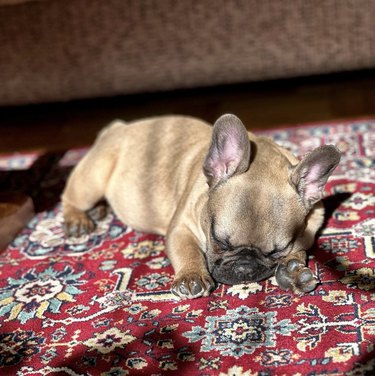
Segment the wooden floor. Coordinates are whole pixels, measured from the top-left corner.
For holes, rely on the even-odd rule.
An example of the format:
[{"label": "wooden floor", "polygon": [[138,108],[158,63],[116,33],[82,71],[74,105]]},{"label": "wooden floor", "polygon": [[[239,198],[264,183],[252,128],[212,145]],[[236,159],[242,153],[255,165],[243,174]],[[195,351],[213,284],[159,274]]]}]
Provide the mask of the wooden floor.
[{"label": "wooden floor", "polygon": [[6,153],[20,150],[41,149],[50,151],[61,150],[76,146],[88,145],[93,141],[99,129],[115,118],[127,120],[162,114],[183,114],[197,116],[211,122],[224,113],[231,112],[240,117],[249,129],[257,129],[299,124],[309,122],[314,122],[375,116],[375,71],[365,71],[352,73],[286,80],[282,80],[202,89],[128,96],[53,104],[6,108],[0,108],[0,152]]}]

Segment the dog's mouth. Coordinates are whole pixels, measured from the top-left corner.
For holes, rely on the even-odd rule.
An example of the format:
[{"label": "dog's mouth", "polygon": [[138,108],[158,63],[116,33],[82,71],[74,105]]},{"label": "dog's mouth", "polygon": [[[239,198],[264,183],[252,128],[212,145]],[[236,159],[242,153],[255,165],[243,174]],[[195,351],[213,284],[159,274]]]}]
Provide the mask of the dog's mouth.
[{"label": "dog's mouth", "polygon": [[245,249],[240,250],[234,254],[222,254],[224,256],[208,263],[209,270],[212,276],[217,282],[231,285],[248,282],[254,282],[266,279],[273,275],[276,267],[276,264],[271,260],[258,255],[254,250],[250,250],[245,248]]}]

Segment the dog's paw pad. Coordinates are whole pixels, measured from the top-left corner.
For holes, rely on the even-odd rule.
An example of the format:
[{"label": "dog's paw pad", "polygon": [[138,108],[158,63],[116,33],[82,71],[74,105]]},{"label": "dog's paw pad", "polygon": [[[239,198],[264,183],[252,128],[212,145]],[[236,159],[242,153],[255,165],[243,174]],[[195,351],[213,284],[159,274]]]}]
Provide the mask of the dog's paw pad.
[{"label": "dog's paw pad", "polygon": [[307,268],[303,268],[298,274],[297,280],[298,278],[298,283],[302,285],[302,284],[310,282],[314,277],[313,273],[312,273],[311,269]]},{"label": "dog's paw pad", "polygon": [[203,286],[195,281],[192,281],[190,285],[191,292],[193,296],[195,296],[199,295],[203,292],[204,288]]},{"label": "dog's paw pad", "polygon": [[200,295],[203,291],[204,287],[195,281],[193,281],[188,284],[186,282],[182,282],[179,287],[180,293],[186,296],[188,296],[190,295],[194,297],[195,296],[200,296]]},{"label": "dog's paw pad", "polygon": [[288,272],[289,273],[293,273],[295,272],[302,267],[303,267],[303,265],[299,260],[295,259],[290,259],[292,260],[289,260],[286,267]]},{"label": "dog's paw pad", "polygon": [[198,274],[188,274],[188,275],[177,277],[174,281],[171,288],[172,293],[179,297],[183,299],[190,299],[199,297],[204,296],[208,296],[211,291],[214,287],[214,283],[210,276],[201,276]]},{"label": "dog's paw pad", "polygon": [[280,287],[285,290],[292,290],[294,293],[299,294],[310,292],[315,289],[318,284],[319,284],[319,280],[315,276],[310,268],[304,266],[299,260],[295,259],[290,259],[285,266],[285,264],[280,264],[276,271],[276,279]]},{"label": "dog's paw pad", "polygon": [[307,268],[303,268],[299,273],[297,279],[296,285],[297,291],[295,292],[305,293],[313,291],[316,287],[319,282],[319,281],[315,276],[311,270],[311,269]]}]

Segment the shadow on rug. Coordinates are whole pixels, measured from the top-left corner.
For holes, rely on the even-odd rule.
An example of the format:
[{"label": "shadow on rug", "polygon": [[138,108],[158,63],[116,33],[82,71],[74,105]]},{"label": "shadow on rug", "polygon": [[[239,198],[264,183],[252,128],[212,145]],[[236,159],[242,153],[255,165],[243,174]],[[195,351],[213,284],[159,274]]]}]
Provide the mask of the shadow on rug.
[{"label": "shadow on rug", "polygon": [[375,366],[375,268],[374,235],[375,231],[374,188],[375,120],[299,127],[263,132],[297,155],[301,155],[322,144],[336,144],[343,153],[342,161],[327,185],[325,202],[327,209],[326,223],[310,253],[309,264],[323,282],[316,290],[300,298],[279,289],[273,278],[262,282],[232,286],[220,285],[210,297],[186,301],[177,301],[168,289],[174,273],[164,253],[164,239],[160,236],[137,232],[121,223],[112,213],[107,216],[92,235],[69,239],[63,236],[60,206],[57,199],[70,167],[84,154],[85,150],[72,150],[56,157],[40,177],[37,172],[33,181],[27,171],[39,157],[37,153],[0,156],[0,167],[3,171],[26,170],[13,181],[13,188],[31,181],[38,213],[0,257],[0,375],[105,375],[117,376],[138,374],[151,375],[329,375],[336,374],[357,375],[372,374]]}]

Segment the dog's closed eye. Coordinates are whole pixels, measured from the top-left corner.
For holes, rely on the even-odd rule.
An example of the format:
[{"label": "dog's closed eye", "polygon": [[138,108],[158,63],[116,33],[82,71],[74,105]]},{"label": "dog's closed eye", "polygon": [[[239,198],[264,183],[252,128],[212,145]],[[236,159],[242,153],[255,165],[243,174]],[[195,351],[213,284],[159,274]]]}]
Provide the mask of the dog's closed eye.
[{"label": "dog's closed eye", "polygon": [[214,237],[215,242],[217,243],[222,250],[226,251],[230,251],[234,249],[234,247],[226,240],[224,240],[218,239]]},{"label": "dog's closed eye", "polygon": [[215,243],[219,246],[221,250],[226,251],[230,251],[234,249],[235,248],[230,242],[228,238],[224,239],[216,235],[215,230],[215,220],[213,219],[211,223],[211,236]]},{"label": "dog's closed eye", "polygon": [[282,256],[285,251],[286,250],[287,250],[293,241],[295,239],[291,239],[285,246],[276,247],[271,251],[268,254],[267,252],[267,256],[272,257],[270,258],[276,259],[280,256]]}]

